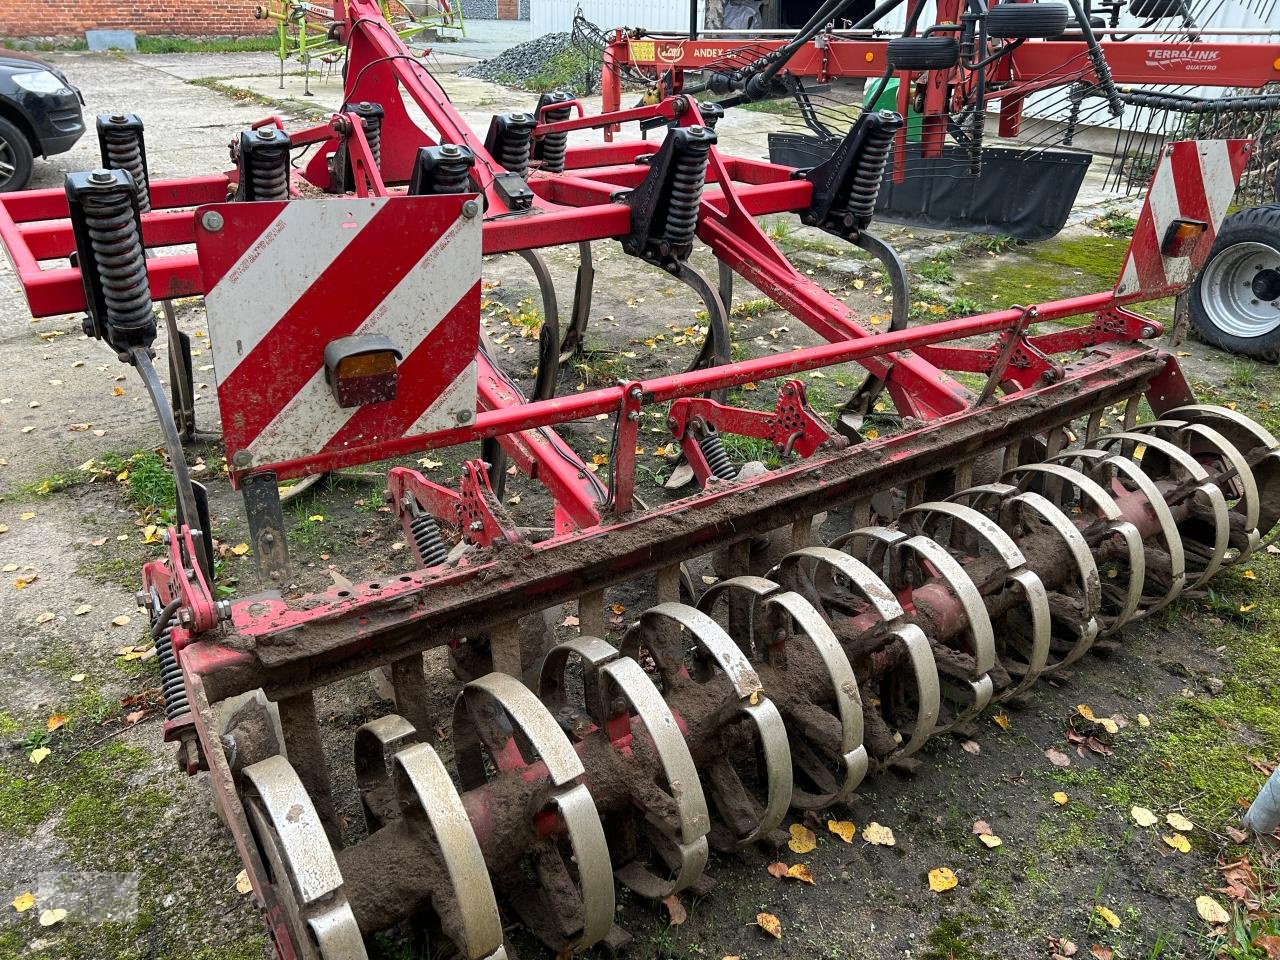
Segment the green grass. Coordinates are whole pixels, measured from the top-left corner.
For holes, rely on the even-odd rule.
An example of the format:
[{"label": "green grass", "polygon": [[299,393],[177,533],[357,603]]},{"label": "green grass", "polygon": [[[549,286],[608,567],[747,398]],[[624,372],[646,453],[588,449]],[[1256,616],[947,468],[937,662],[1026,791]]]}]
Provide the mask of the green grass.
[{"label": "green grass", "polygon": [[795,101],[789,97],[785,99],[778,99],[755,101],[741,104],[742,109],[754,112],[775,115],[781,115],[792,114],[796,112]]},{"label": "green grass", "polygon": [[564,90],[579,94],[589,94],[593,92],[598,81],[599,68],[585,52],[572,45],[550,58],[536,74],[526,79],[513,74],[499,75],[494,79],[507,85],[539,92],[554,90]]},{"label": "green grass", "polygon": [[138,52],[147,54],[202,53],[228,53],[274,51],[278,49],[277,33],[273,32],[255,36],[198,38],[175,36],[160,36],[138,35],[137,40]]},{"label": "green grass", "polygon": [[951,283],[955,278],[948,259],[935,257],[922,262],[916,266],[916,273],[923,279],[936,283]]}]

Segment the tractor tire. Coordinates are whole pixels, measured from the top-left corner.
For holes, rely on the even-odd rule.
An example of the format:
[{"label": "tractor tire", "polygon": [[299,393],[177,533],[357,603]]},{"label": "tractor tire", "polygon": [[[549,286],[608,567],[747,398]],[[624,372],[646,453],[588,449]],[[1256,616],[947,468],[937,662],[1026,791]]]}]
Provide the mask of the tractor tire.
[{"label": "tractor tire", "polygon": [[896,70],[920,71],[951,68],[959,62],[959,48],[957,40],[950,37],[898,37],[890,40],[887,45],[887,57],[890,64]]},{"label": "tractor tire", "polygon": [[1142,20],[1175,18],[1182,16],[1187,12],[1184,0],[1132,0],[1130,7],[1131,15]]},{"label": "tractor tire", "polygon": [[986,19],[987,33],[989,37],[1006,40],[1057,37],[1066,29],[1072,16],[1066,4],[1052,2],[1020,3],[1005,0],[989,8]]},{"label": "tractor tire", "polygon": [[1227,351],[1274,363],[1280,355],[1280,204],[1264,204],[1237,212],[1224,221],[1206,261],[1190,290],[1190,318],[1198,337],[1207,343]]},{"label": "tractor tire", "polygon": [[0,193],[22,190],[28,183],[33,171],[34,163],[32,147],[24,133],[8,120],[0,118]]}]

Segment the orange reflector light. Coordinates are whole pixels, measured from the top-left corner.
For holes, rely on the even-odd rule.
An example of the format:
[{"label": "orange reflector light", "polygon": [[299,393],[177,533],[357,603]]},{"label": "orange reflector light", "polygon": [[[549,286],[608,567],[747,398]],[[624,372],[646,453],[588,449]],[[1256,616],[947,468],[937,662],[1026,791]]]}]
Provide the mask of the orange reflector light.
[{"label": "orange reflector light", "polygon": [[875,56],[874,52],[869,51],[864,54],[865,61],[869,63],[875,61]]},{"label": "orange reflector light", "polygon": [[341,338],[330,342],[325,349],[325,375],[339,407],[348,408],[395,400],[398,374],[398,363],[402,356],[401,352],[387,337],[377,334]]},{"label": "orange reflector light", "polygon": [[1273,61],[1273,68],[1280,71],[1280,58]]},{"label": "orange reflector light", "polygon": [[1174,219],[1167,229],[1161,245],[1161,251],[1165,256],[1178,257],[1189,257],[1208,228],[1208,224],[1202,221],[1186,219]]}]

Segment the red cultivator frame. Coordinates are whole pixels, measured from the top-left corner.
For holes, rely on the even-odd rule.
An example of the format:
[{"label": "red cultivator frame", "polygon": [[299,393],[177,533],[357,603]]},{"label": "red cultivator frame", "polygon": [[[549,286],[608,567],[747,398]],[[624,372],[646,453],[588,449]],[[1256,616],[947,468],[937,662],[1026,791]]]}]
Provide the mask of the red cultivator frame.
[{"label": "red cultivator frame", "polygon": [[[1238,413],[1196,405],[1173,357],[1148,344],[1161,330],[1127,305],[1173,292],[1206,254],[1250,147],[1242,141],[1179,142],[1164,156],[1115,291],[874,334],[845,305],[791,266],[752,217],[789,211],[886,259],[892,255],[867,230],[866,186],[877,184],[899,116],[868,114],[826,165],[801,176],[789,168],[720,154],[696,104],[684,97],[590,118],[565,97],[547,97],[537,114],[499,114],[482,143],[366,0],[348,0],[338,19],[350,53],[347,112],[292,136],[270,121],[238,138],[233,176],[148,183],[136,120],[105,118],[104,129],[135,131],[133,154],[53,190],[0,198],[0,230],[36,314],[87,309],[86,328],[138,368],[153,396],[178,477],[180,521],[168,533],[166,559],[146,565],[142,601],[151,610],[172,738],[188,772],[206,771],[283,957],[362,958],[372,934],[403,926],[449,939],[468,959],[505,955],[504,911],[558,954],[627,939],[615,922],[615,882],[646,898],[708,888],[707,855],[772,839],[786,813],[846,803],[867,774],[906,762],[932,734],[959,729],[989,704],[1021,695],[1037,678],[1077,662],[1099,639],[1159,609],[1251,553],[1276,520],[1277,441]],[[404,575],[296,598],[273,593],[214,603],[202,491],[187,478],[178,435],[188,410],[170,411],[152,364],[153,298],[205,294],[232,480],[244,493],[258,564],[278,579],[288,570],[276,480],[477,440],[487,445],[452,490],[402,466],[390,470],[387,493],[421,564]],[[695,370],[557,397],[559,353],[573,350],[590,306],[590,262],[584,256],[572,326],[562,335],[549,314],[535,399],[526,398],[479,341],[480,253],[520,252],[544,278],[538,247],[606,240],[690,285],[708,307],[710,332]],[[687,261],[695,239],[829,343],[731,363],[724,301]],[[355,792],[335,789],[316,711],[317,691],[372,669],[389,679],[396,711],[355,731]],[[635,441],[642,408],[660,405],[701,486],[694,496],[647,508],[635,496]],[[515,525],[494,494],[504,456],[554,497],[554,535],[536,541]],[[809,409],[798,373],[856,360],[870,375],[833,427]],[[615,450],[604,484],[551,427],[600,413],[614,418]],[[655,601],[612,645],[604,640],[606,590],[651,574]],[[429,699],[422,653],[447,645],[463,687],[447,717]],[[566,145],[566,133],[658,118],[670,123],[665,141]],[[728,432],[772,442],[785,466],[738,475],[718,437]],[[884,391],[902,427],[884,438],[859,435],[858,419]],[[290,192],[290,150],[320,143],[304,178],[331,196],[307,199]],[[778,385],[772,411],[727,406],[725,390],[749,382]],[[541,612],[576,599],[581,635],[555,644]],[[723,578],[699,595],[682,577],[682,563],[712,553]],[[986,387],[971,392],[944,371],[983,374]],[[339,810],[365,823],[361,836],[344,839]],[[410,123],[404,93],[428,116],[430,131]],[[1083,314],[1086,326],[1045,330],[1046,323]],[[77,251],[79,268],[44,267]],[[1143,398],[1156,419],[1138,423]]]}]

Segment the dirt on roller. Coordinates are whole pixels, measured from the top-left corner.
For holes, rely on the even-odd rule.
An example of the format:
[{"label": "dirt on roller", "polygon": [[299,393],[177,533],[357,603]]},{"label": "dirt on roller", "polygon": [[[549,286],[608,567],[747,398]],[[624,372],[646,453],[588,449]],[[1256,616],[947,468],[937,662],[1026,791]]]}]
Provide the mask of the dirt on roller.
[{"label": "dirt on roller", "polygon": [[[681,898],[686,920],[671,925],[669,908],[620,893],[619,923],[635,935],[626,958],[834,958],[1261,957],[1276,920],[1240,920],[1247,947],[1223,954],[1226,935],[1197,916],[1196,898],[1207,895],[1243,917],[1218,866],[1246,857],[1262,883],[1279,881],[1273,843],[1237,844],[1230,831],[1280,752],[1280,570],[1267,550],[1216,578],[1208,595],[1184,599],[1059,678],[1034,685],[1024,705],[982,715],[961,738],[935,737],[912,775],[889,773],[866,783],[853,803],[807,822],[817,846],[711,858],[714,891]],[[0,333],[7,356],[0,384],[0,612],[0,735],[7,745],[0,772],[0,957],[240,959],[271,955],[252,897],[237,890],[239,863],[202,780],[180,775],[162,738],[156,665],[133,594],[173,504],[142,384],[100,344],[81,338],[76,316],[32,321],[9,268],[0,268]],[[913,264],[913,321],[1102,289],[1113,281],[1127,238],[1113,234],[1133,204],[1099,204],[1092,195],[1062,237],[1031,248],[883,226]],[[89,114],[127,109],[145,118],[153,177],[189,175],[227,167],[226,143],[271,108],[185,81],[212,77],[225,88],[263,95],[252,75],[272,73],[270,57],[113,57],[54,55],[86,93]],[[597,296],[584,353],[564,370],[561,392],[682,370],[697,352],[704,330],[692,294],[662,273],[597,244]],[[403,533],[382,502],[381,470],[347,470],[286,506],[297,593],[412,568]],[[485,262],[484,325],[505,371],[531,388],[541,307],[525,263],[508,256]],[[848,248],[787,218],[769,218],[764,225],[801,268],[842,296],[876,328],[887,324],[886,291],[872,266]],[[351,840],[363,831],[351,759],[354,728],[393,710],[368,677],[355,677],[319,691],[316,701],[338,809]],[[1277,371],[1188,343],[1175,345],[1202,400],[1230,404],[1274,430]],[[211,438],[188,452],[211,494],[220,588],[244,597],[258,590],[240,501],[225,479],[220,444]],[[763,355],[817,342],[807,329],[739,282],[734,305],[735,356]],[[673,470],[663,412],[647,410],[639,438],[640,495],[647,503],[678,495],[661,486]],[[196,337],[197,415],[203,429],[218,431],[208,334],[198,302],[179,304],[181,325]],[[532,107],[535,96],[470,79],[444,83],[473,124],[495,111]],[[813,407],[829,415],[862,380],[859,368],[820,370],[803,377]],[[504,497],[506,510],[534,535],[551,526],[546,496],[513,476]],[[613,425],[605,419],[569,424],[561,433],[605,475]],[[654,598],[649,576],[606,595],[611,640]],[[448,758],[447,720],[457,687],[442,650],[428,655],[432,705]],[[722,131],[731,148],[762,157],[768,115],[732,111]],[[86,139],[71,154],[38,164],[37,186],[58,186],[64,173],[96,166],[96,146]],[[402,460],[449,484],[475,445]],[[566,314],[577,248],[547,253]],[[762,444],[730,442],[734,463],[776,459]],[[383,959],[415,956],[406,941],[381,936],[371,949]],[[772,861],[808,866],[814,885],[770,874]],[[771,408],[777,386],[763,383],[733,400]],[[1189,853],[1177,851],[1169,812],[1190,818]],[[893,830],[893,846],[868,842],[863,832],[873,822]],[[955,873],[956,887],[935,893],[928,876],[942,867]],[[522,958],[547,955],[518,929],[511,937]],[[832,511],[818,538],[848,526],[847,512]],[[828,828],[828,819],[857,825],[851,844]],[[566,607],[552,618],[568,636],[576,611]],[[760,913],[778,918],[780,940],[757,925]],[[1002,843],[989,848],[974,830],[981,821]],[[1157,824],[1140,827],[1132,808],[1151,809]],[[1278,912],[1274,889],[1259,895],[1262,911]],[[692,567],[695,581],[714,576],[709,559]],[[694,264],[714,278],[714,262],[701,250]]]}]

